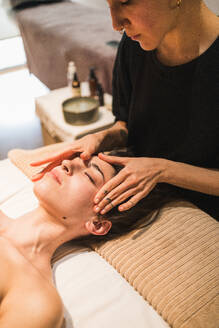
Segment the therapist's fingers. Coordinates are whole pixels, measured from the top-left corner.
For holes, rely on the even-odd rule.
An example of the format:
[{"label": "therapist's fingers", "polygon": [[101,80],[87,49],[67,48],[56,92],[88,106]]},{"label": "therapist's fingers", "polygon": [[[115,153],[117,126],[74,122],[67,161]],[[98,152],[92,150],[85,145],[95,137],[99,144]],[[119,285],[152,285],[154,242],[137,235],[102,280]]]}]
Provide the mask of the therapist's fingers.
[{"label": "therapist's fingers", "polygon": [[41,179],[44,175],[44,173],[38,173],[36,174],[31,177],[31,181],[34,182],[35,182]]},{"label": "therapist's fingers", "polygon": [[45,167],[39,172],[31,177],[31,179],[34,183],[35,182],[41,179],[45,174],[46,173],[50,171],[55,167],[59,165],[61,165],[62,161],[62,160],[59,159],[51,163]]},{"label": "therapist's fingers", "polygon": [[111,190],[112,190],[122,183],[126,178],[126,173],[125,175],[122,169],[116,176],[111,179],[106,183],[104,185],[97,193],[94,199],[94,203],[97,204],[101,202],[104,197],[108,197],[107,196]]},{"label": "therapist's fingers", "polygon": [[123,203],[118,207],[119,211],[124,211],[128,210],[136,205],[139,201],[147,196],[152,190],[155,186],[155,184],[149,184],[143,191],[139,192],[128,200],[127,202]]},{"label": "therapist's fingers", "polygon": [[92,153],[88,151],[84,151],[80,153],[80,158],[85,161],[88,160],[90,160],[92,156]]},{"label": "therapist's fingers", "polygon": [[119,211],[125,211],[130,209],[136,205],[140,200],[148,195],[154,187],[155,185],[153,184],[151,184],[144,188],[144,190],[138,191],[138,187],[129,189],[129,190],[125,192],[115,199],[109,202],[107,206],[102,209],[100,213],[103,214],[107,213],[109,211],[114,207],[118,205],[119,205],[118,208]]},{"label": "therapist's fingers", "polygon": [[[132,182],[130,178],[126,178],[116,187],[115,187],[105,195],[105,196],[97,205],[95,209],[95,212],[103,210],[109,204],[109,200],[113,200],[113,202],[114,206],[120,203],[133,194],[130,192],[130,188],[133,192],[137,192],[136,191],[135,187],[137,187],[137,184]],[[104,188],[106,186],[105,184]]]},{"label": "therapist's fingers", "polygon": [[42,160],[36,161],[29,164],[32,166],[38,166],[51,162],[56,162],[58,160],[62,161],[62,160],[71,158],[72,159],[80,154],[81,153],[77,151],[73,151],[71,148],[70,150],[68,150],[46,158]]},{"label": "therapist's fingers", "polygon": [[127,157],[123,157],[107,155],[103,153],[99,153],[98,156],[100,159],[105,161],[109,163],[110,164],[114,164],[124,166],[126,165],[129,158]]},{"label": "therapist's fingers", "polygon": [[[128,190],[127,190],[114,199],[111,197],[109,197],[110,201],[111,202],[108,202],[106,206],[101,210],[100,211],[101,214],[104,214],[111,210],[112,208],[117,206],[132,196],[136,193],[136,188],[132,188]],[[136,204],[132,203],[130,204],[133,206]]]}]

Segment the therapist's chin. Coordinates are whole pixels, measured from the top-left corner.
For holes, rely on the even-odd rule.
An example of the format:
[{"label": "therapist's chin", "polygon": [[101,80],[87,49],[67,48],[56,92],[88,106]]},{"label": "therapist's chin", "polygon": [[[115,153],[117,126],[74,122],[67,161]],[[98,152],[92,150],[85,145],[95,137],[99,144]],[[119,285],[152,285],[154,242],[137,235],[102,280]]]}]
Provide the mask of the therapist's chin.
[{"label": "therapist's chin", "polygon": [[155,44],[143,41],[138,41],[142,49],[146,51],[152,51],[156,49],[157,49],[157,44]]},{"label": "therapist's chin", "polygon": [[142,49],[146,51],[152,51],[158,48],[159,44],[160,44],[160,40],[159,40],[156,38],[152,38],[141,36],[143,37],[140,37],[137,41]]}]

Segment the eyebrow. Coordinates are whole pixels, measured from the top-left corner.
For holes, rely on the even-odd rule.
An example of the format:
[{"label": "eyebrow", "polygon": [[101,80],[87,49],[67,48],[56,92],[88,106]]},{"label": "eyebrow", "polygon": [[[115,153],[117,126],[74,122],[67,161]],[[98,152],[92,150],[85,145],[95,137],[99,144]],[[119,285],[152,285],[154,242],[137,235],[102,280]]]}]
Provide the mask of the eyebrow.
[{"label": "eyebrow", "polygon": [[105,181],[105,177],[103,172],[100,168],[96,163],[91,163],[90,165],[96,169],[102,176],[104,183]]}]

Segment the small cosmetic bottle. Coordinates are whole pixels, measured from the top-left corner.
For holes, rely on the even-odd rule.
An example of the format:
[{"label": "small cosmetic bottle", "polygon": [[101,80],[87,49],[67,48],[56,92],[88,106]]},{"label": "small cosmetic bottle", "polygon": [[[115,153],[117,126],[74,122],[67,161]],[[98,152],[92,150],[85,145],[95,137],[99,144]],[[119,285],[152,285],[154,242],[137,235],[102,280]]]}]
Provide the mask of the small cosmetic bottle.
[{"label": "small cosmetic bottle", "polygon": [[76,67],[74,64],[74,71],[72,83],[72,89],[73,97],[80,97],[81,95],[80,85],[80,81],[79,81],[77,73]]},{"label": "small cosmetic bottle", "polygon": [[90,69],[89,78],[88,82],[89,82],[90,91],[90,95],[91,97],[95,97],[97,93],[97,78],[95,74],[95,70],[92,66]]},{"label": "small cosmetic bottle", "polygon": [[99,83],[97,83],[97,94],[99,102],[100,107],[101,106],[104,106],[104,92],[101,84]]}]

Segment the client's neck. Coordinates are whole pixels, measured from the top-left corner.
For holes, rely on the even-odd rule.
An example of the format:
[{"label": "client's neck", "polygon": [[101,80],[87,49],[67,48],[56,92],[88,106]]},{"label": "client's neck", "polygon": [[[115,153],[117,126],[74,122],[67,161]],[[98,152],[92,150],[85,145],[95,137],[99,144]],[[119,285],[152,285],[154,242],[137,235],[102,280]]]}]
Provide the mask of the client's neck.
[{"label": "client's neck", "polygon": [[61,220],[56,219],[41,207],[39,207],[34,210],[20,217],[19,219],[11,221],[4,235],[20,252],[20,253],[42,273],[48,277],[49,272],[51,275],[50,262],[51,258],[55,250],[61,245],[71,239],[77,237],[78,233],[77,228],[69,230]]}]

